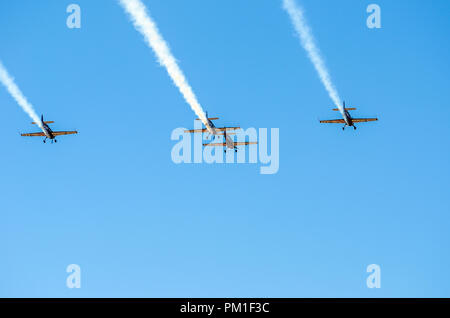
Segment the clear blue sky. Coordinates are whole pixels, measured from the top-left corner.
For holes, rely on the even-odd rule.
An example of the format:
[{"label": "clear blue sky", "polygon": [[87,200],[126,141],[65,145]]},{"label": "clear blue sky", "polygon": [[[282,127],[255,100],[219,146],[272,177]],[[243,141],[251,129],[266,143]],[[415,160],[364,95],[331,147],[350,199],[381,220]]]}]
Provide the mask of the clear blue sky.
[{"label": "clear blue sky", "polygon": [[[82,10],[82,29],[72,30],[66,27],[68,1],[20,1],[0,3],[0,58],[38,113],[55,122],[54,129],[78,129],[80,135],[60,137],[57,145],[44,145],[40,139],[23,138],[17,133],[33,131],[30,120],[2,86],[0,90],[2,149],[0,159],[0,248],[0,297],[47,297],[450,297],[450,242],[449,151],[450,121],[449,59],[450,1],[369,1],[296,0],[303,6],[339,94],[351,105],[357,107],[356,116],[379,116],[378,123],[360,124],[357,131],[342,131],[339,125],[319,125],[318,119],[331,119],[338,115],[300,44],[280,1],[188,1],[174,0],[144,1],[206,111],[221,118],[220,124],[239,124],[243,127],[280,128],[280,171],[274,175],[260,175],[260,164],[174,164],[171,159],[173,128],[193,126],[193,113],[117,2],[77,0]],[[366,26],[366,6],[374,2],[382,8],[382,30],[369,30]],[[66,266],[79,263],[82,273],[82,289],[66,288]],[[381,265],[381,289],[366,288],[366,267],[373,263]]]}]

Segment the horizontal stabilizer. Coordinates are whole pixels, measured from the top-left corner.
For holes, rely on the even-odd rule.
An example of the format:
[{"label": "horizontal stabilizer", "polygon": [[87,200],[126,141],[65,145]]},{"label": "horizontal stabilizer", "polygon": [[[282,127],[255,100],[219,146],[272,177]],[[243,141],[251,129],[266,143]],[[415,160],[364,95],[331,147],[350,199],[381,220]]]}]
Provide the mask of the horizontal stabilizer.
[{"label": "horizontal stabilizer", "polygon": [[[212,117],[214,118],[208,118],[208,120],[217,120],[220,118],[216,117]],[[196,120],[200,120],[200,118],[196,118],[198,119],[194,119]]]},{"label": "horizontal stabilizer", "polygon": [[[356,110],[356,108],[345,108],[345,110]],[[341,110],[337,108],[335,108],[331,110],[335,111],[339,111]]]},{"label": "horizontal stabilizer", "polygon": [[[54,123],[54,121],[44,121],[45,124],[49,124]],[[32,122],[31,124],[38,124],[36,122]]]}]

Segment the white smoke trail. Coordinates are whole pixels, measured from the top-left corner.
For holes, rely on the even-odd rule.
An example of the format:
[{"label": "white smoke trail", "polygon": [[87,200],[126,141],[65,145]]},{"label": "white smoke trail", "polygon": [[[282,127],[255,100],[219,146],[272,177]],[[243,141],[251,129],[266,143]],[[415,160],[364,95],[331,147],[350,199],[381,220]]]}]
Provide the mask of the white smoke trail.
[{"label": "white smoke trail", "polygon": [[158,59],[159,63],[165,67],[169,75],[195,113],[202,121],[206,127],[209,127],[205,114],[203,110],[185,77],[182,71],[179,67],[167,44],[160,33],[155,23],[147,12],[146,8],[140,0],[120,0],[120,3],[129,15],[135,27],[144,37],[148,45],[152,48]]},{"label": "white smoke trail", "polygon": [[330,97],[339,110],[343,113],[343,108],[340,101],[339,95],[331,80],[329,73],[317,47],[313,36],[304,16],[303,11],[295,2],[294,0],[283,0],[283,8],[288,12],[295,29],[299,36],[302,46],[307,52],[309,58],[313,64],[322,82]]},{"label": "white smoke trail", "polygon": [[31,117],[34,122],[38,124],[41,129],[42,127],[41,121],[39,117],[36,113],[33,107],[27,100],[18,87],[15,83],[13,78],[9,74],[5,67],[0,60],[0,80],[1,82],[23,110]]}]

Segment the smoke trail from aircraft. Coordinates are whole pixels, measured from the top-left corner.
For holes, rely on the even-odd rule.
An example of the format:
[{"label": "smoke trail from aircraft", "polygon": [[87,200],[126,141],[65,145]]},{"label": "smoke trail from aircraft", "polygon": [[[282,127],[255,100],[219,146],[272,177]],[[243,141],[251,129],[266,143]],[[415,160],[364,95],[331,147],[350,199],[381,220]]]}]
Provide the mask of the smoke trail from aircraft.
[{"label": "smoke trail from aircraft", "polygon": [[33,107],[27,100],[18,87],[15,83],[13,78],[10,75],[0,60],[0,81],[6,88],[10,94],[16,101],[19,105],[32,119],[32,120],[38,124],[41,129],[42,127],[41,121],[39,117],[36,113]]},{"label": "smoke trail from aircraft", "polygon": [[152,48],[158,59],[159,63],[165,67],[169,75],[185,99],[197,116],[201,119],[204,124],[208,127],[205,113],[197,99],[191,87],[188,83],[182,71],[178,65],[167,44],[160,33],[155,22],[152,19],[148,13],[146,8],[140,0],[118,0],[130,17],[135,27],[144,37],[148,45]]},{"label": "smoke trail from aircraft", "polygon": [[343,108],[341,104],[338,92],[332,82],[331,77],[326,67],[325,63],[320,54],[320,52],[315,43],[314,38],[304,16],[303,10],[296,4],[294,0],[283,0],[283,7],[287,12],[301,41],[302,46],[306,51],[318,74],[330,97],[337,107],[343,114]]}]

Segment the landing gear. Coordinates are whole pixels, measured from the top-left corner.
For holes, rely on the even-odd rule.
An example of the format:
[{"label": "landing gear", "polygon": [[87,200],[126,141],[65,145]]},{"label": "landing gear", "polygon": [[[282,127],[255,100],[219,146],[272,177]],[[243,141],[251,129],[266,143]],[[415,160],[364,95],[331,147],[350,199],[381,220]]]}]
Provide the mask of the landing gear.
[{"label": "landing gear", "polygon": [[55,138],[54,142],[57,143],[57,140]]},{"label": "landing gear", "polygon": [[235,153],[237,153],[237,151],[239,150],[235,149]]},{"label": "landing gear", "polygon": [[345,126],[343,126],[342,128],[343,132],[345,130]]},{"label": "landing gear", "polygon": [[46,139],[47,139],[46,137],[43,141],[43,143],[46,143]]},{"label": "landing gear", "polygon": [[356,127],[356,126],[353,126],[354,130],[358,129]]}]

